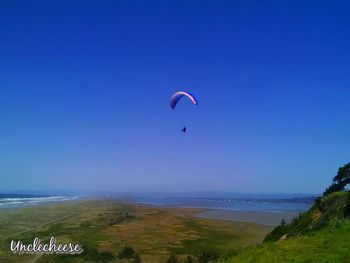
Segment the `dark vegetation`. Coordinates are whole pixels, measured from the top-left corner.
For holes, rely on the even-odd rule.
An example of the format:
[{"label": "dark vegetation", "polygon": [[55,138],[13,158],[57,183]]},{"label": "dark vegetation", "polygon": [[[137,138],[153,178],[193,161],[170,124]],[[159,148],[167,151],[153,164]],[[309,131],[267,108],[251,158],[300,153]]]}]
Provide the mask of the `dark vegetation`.
[{"label": "dark vegetation", "polygon": [[91,245],[88,245],[84,247],[83,255],[85,259],[92,260],[93,260],[97,262],[110,262],[114,257],[112,253],[104,251],[98,251],[96,247]]},{"label": "dark vegetation", "polygon": [[205,251],[199,255],[198,258],[198,263],[203,263],[216,262],[219,257],[219,255],[215,253],[206,251]]},{"label": "dark vegetation", "polygon": [[118,257],[120,259],[130,259],[132,263],[140,263],[141,261],[141,259],[138,253],[130,246],[126,246],[121,250],[123,251],[119,252]]},{"label": "dark vegetation", "polygon": [[167,263],[178,263],[178,260],[176,255],[175,254],[171,254],[166,262]]},{"label": "dark vegetation", "polygon": [[194,256],[188,255],[185,260],[186,261],[179,260],[177,256],[175,254],[171,254],[167,260],[166,263],[178,263],[182,262],[189,263],[212,263],[217,262],[217,261],[219,258],[219,254],[209,251],[202,251],[198,256]]},{"label": "dark vegetation", "polygon": [[347,164],[339,168],[338,171],[337,175],[333,178],[332,184],[325,190],[324,195],[325,196],[331,193],[344,190],[344,189],[346,186],[346,185],[350,184],[350,163]]}]

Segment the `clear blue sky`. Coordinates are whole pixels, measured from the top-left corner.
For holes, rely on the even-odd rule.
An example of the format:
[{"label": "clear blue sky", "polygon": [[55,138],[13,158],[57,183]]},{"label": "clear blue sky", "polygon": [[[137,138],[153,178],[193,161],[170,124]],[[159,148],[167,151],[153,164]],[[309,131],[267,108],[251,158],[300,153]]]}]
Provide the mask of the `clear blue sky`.
[{"label": "clear blue sky", "polygon": [[[350,160],[350,30],[349,6],[343,1],[236,1],[28,1],[5,0],[0,2],[0,191],[66,189],[71,190],[142,191],[210,191],[255,192],[321,192],[328,186],[338,167]],[[177,90],[187,90],[197,95],[200,105],[195,106],[184,100],[174,112],[169,107],[169,96]],[[188,134],[179,131],[185,124],[188,128]]]}]

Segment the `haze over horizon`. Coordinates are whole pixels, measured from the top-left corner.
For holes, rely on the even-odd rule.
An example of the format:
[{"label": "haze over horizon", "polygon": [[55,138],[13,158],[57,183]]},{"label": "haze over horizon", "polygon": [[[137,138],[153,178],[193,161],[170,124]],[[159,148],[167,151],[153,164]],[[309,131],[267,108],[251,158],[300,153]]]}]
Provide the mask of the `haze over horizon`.
[{"label": "haze over horizon", "polygon": [[[350,64],[348,2],[323,1],[321,6],[317,1],[296,1],[285,3],[278,1],[84,1],[0,1],[0,123],[0,192],[19,191],[48,191],[60,189],[70,191],[152,192],[180,192],[213,191],[259,193],[320,193],[329,185],[339,166],[349,162],[350,109],[349,72]],[[195,106],[184,100],[175,111],[169,108],[169,97],[178,90],[190,91],[198,97],[199,105]],[[189,129],[186,134],[179,132],[184,125]]]}]

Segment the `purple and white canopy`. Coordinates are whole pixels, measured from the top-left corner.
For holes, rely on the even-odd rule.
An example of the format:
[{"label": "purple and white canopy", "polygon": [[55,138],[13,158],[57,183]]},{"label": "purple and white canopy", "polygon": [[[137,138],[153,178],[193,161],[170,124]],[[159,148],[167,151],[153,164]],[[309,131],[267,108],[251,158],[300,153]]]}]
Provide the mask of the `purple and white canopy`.
[{"label": "purple and white canopy", "polygon": [[178,102],[181,98],[185,96],[186,97],[191,100],[193,104],[198,105],[198,102],[195,96],[187,92],[181,91],[179,91],[172,95],[170,99],[170,107],[174,110]]}]

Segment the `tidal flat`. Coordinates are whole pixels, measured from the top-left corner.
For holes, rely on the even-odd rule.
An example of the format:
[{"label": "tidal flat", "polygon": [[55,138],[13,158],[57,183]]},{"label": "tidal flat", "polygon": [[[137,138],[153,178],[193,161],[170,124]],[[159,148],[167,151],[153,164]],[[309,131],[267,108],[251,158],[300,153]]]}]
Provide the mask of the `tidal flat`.
[{"label": "tidal flat", "polygon": [[291,222],[291,220],[299,215],[298,211],[269,212],[261,211],[239,211],[217,210],[206,210],[194,215],[195,217],[211,219],[223,220],[243,222],[249,222],[266,225],[271,226],[276,226],[281,223],[282,219],[286,222]]},{"label": "tidal flat", "polygon": [[[190,255],[195,257],[204,252],[210,252],[222,257],[234,250],[260,243],[271,228],[270,226],[246,222],[238,222],[194,217],[199,213],[203,212],[203,209],[188,208],[168,208],[126,203],[118,200],[110,199],[80,199],[63,203],[11,209],[0,210],[0,262],[98,262],[121,262],[120,253],[125,247],[131,247],[139,256],[142,262],[165,262],[170,254],[176,254],[180,261]],[[25,243],[31,243],[36,237],[40,238],[43,242],[47,242],[53,235],[59,243],[78,243],[83,246],[84,252],[78,255],[48,255],[44,254],[22,255],[12,254],[10,250],[11,240],[20,240]]]}]

